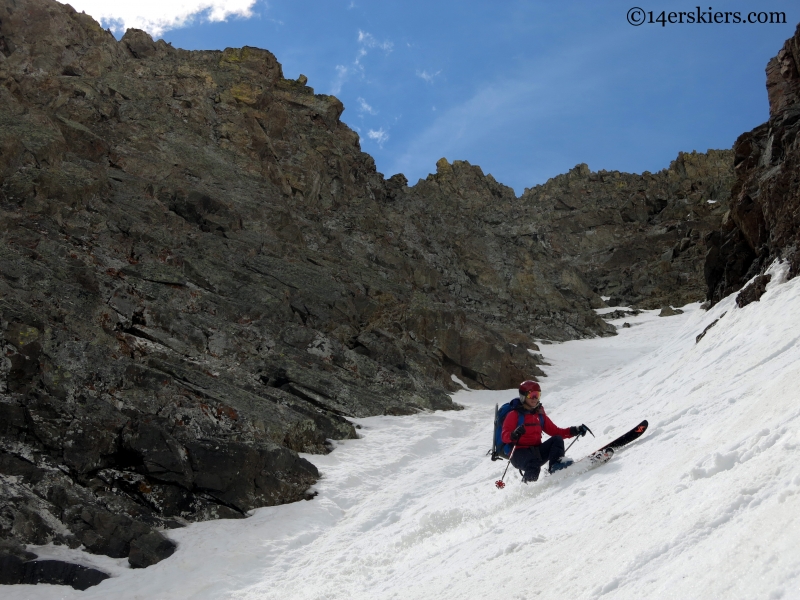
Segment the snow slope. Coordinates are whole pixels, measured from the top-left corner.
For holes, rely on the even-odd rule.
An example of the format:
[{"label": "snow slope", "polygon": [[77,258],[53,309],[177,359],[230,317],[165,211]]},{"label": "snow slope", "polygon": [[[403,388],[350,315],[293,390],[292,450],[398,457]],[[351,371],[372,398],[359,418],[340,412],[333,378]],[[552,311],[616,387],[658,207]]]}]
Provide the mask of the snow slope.
[{"label": "snow slope", "polygon": [[[180,544],[175,556],[143,571],[130,570],[120,561],[53,548],[44,550],[111,570],[116,576],[83,593],[57,586],[2,586],[2,598],[234,598],[238,599],[439,598],[800,598],[800,353],[800,277],[784,283],[784,268],[779,265],[762,300],[739,309],[731,296],[706,313],[693,304],[682,315],[660,319],[654,310],[626,320],[633,324],[614,337],[542,346],[549,376],[543,380],[543,403],[558,426],[587,423],[598,437],[579,439],[568,454],[577,459],[647,418],[651,427],[642,438],[617,453],[610,463],[582,474],[563,472],[528,486],[511,470],[504,491],[493,486],[506,464],[487,459],[494,405],[509,400],[516,392],[463,391],[455,395],[465,411],[360,419],[362,439],[341,443],[331,455],[309,457],[324,473],[313,501],[256,510],[247,520],[207,522],[167,533]],[[718,317],[718,322],[698,344],[694,338]]]}]

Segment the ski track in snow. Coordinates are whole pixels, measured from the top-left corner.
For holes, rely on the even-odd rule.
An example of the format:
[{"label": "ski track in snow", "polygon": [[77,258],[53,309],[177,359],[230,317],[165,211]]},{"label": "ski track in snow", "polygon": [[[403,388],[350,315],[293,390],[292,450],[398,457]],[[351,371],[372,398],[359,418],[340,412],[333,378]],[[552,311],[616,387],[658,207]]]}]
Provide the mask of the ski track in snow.
[{"label": "ski track in snow", "polygon": [[[797,390],[800,379],[800,278],[784,283],[785,267],[779,265],[763,299],[739,310],[732,295],[706,313],[690,304],[682,315],[659,319],[655,310],[622,319],[633,324],[614,337],[541,345],[548,377],[542,379],[544,406],[560,427],[585,423],[598,435],[578,440],[568,454],[577,460],[647,418],[651,425],[643,437],[617,452],[610,462],[583,473],[567,470],[525,486],[512,468],[503,491],[493,486],[507,464],[488,460],[494,404],[509,401],[517,392],[461,391],[454,397],[466,410],[359,419],[361,439],[338,443],[328,456],[307,456],[322,472],[315,500],[255,510],[249,519],[206,522],[166,533],[180,545],[174,556],[145,570],[128,570],[126,562],[55,547],[38,548],[46,556],[68,558],[112,572],[115,577],[82,593],[62,586],[2,586],[4,599],[203,598],[322,600],[353,598],[407,599],[542,598],[800,598],[800,407]],[[725,312],[697,345],[694,337]]]}]

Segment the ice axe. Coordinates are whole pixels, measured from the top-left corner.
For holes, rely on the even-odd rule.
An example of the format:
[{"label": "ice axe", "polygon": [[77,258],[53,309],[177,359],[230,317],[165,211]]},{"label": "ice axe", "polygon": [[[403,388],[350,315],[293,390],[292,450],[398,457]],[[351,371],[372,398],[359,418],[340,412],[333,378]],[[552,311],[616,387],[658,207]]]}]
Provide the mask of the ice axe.
[{"label": "ice axe", "polygon": [[[566,448],[565,453],[566,455],[566,453],[577,440],[580,437],[584,437],[582,436],[576,436],[572,443]],[[589,433],[594,437],[596,437],[593,433],[588,427],[584,425],[584,426]]]},{"label": "ice axe", "polygon": [[511,458],[513,455],[517,445],[514,445],[508,458],[508,463],[504,472],[501,478],[494,483],[498,489],[502,489],[505,487],[504,478],[508,470],[508,468],[511,463]]}]

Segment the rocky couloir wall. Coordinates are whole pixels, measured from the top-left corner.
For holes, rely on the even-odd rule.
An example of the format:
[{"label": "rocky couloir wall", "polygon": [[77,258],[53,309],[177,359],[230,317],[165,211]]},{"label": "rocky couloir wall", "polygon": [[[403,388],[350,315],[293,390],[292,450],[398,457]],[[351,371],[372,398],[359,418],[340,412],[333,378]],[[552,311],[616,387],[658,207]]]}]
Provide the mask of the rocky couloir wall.
[{"label": "rocky couloir wall", "polygon": [[[770,60],[766,68],[766,85],[768,94],[770,118],[767,122],[740,136],[734,146],[735,182],[733,186],[730,212],[725,215],[721,228],[709,236],[709,251],[705,266],[705,275],[708,286],[708,299],[713,302],[738,291],[752,278],[761,273],[776,259],[789,260],[791,278],[800,272],[800,146],[797,135],[800,130],[800,24],[794,36],[786,41],[776,57]],[[761,297],[755,288],[764,288],[764,281],[756,280],[752,293],[745,293],[742,301],[746,302]]]},{"label": "rocky couloir wall", "polygon": [[315,94],[304,79],[286,80],[273,54],[253,47],[200,52],[181,51],[132,29],[119,42],[90,17],[51,0],[0,0],[0,397],[0,538],[20,543],[64,543],[148,566],[175,550],[159,530],[203,519],[243,516],[254,507],[304,499],[319,473],[296,452],[326,453],[328,440],[355,437],[351,417],[457,408],[448,396],[455,375],[473,386],[504,390],[541,373],[535,339],[559,340],[615,333],[593,310],[604,305],[601,295],[646,306],[700,299],[696,284],[705,234],[719,222],[730,172],[730,153],[683,154],[666,170],[654,175],[591,173],[584,165],[518,197],[469,162],[439,160],[436,173],[410,187],[402,174],[384,180],[352,131],[339,120],[344,106],[334,97]]},{"label": "rocky couloir wall", "polygon": [[[326,440],[356,436],[349,417],[455,407],[446,392],[454,386],[449,374],[459,373],[479,385],[503,388],[540,373],[528,348],[536,347],[527,331],[508,336],[461,308],[445,276],[401,241],[404,229],[386,217],[392,190],[359,147],[357,135],[340,122],[341,102],[284,77],[271,53],[253,48],[184,53],[132,29],[119,43],[88,16],[51,1],[27,0],[0,3],[0,180],[2,339],[0,535],[27,543],[60,542],[115,556],[130,556],[131,563],[141,567],[169,554],[173,548],[157,530],[198,519],[241,516],[253,507],[303,499],[318,471],[296,452],[327,452]],[[595,333],[607,327],[586,308]]]},{"label": "rocky couloir wall", "polygon": [[671,305],[680,306],[703,298],[706,288],[702,262],[708,250],[706,236],[717,227],[728,206],[732,176],[733,153],[729,150],[710,150],[706,153],[680,153],[668,168],[656,173],[638,175],[616,172],[591,172],[586,165],[579,165],[568,173],[525,191],[521,200],[536,207],[540,223],[538,228],[540,237],[553,251],[559,262],[571,266],[595,292],[609,298],[609,305],[635,305],[641,308],[652,309]]}]

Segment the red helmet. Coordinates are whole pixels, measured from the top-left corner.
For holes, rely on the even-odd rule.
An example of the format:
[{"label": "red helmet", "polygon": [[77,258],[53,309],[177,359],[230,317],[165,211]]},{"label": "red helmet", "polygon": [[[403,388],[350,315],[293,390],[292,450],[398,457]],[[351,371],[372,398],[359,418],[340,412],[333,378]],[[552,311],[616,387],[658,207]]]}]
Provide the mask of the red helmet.
[{"label": "red helmet", "polygon": [[523,400],[534,397],[539,398],[541,395],[541,388],[538,382],[529,380],[526,380],[520,384],[519,388],[519,392],[520,400]]}]

